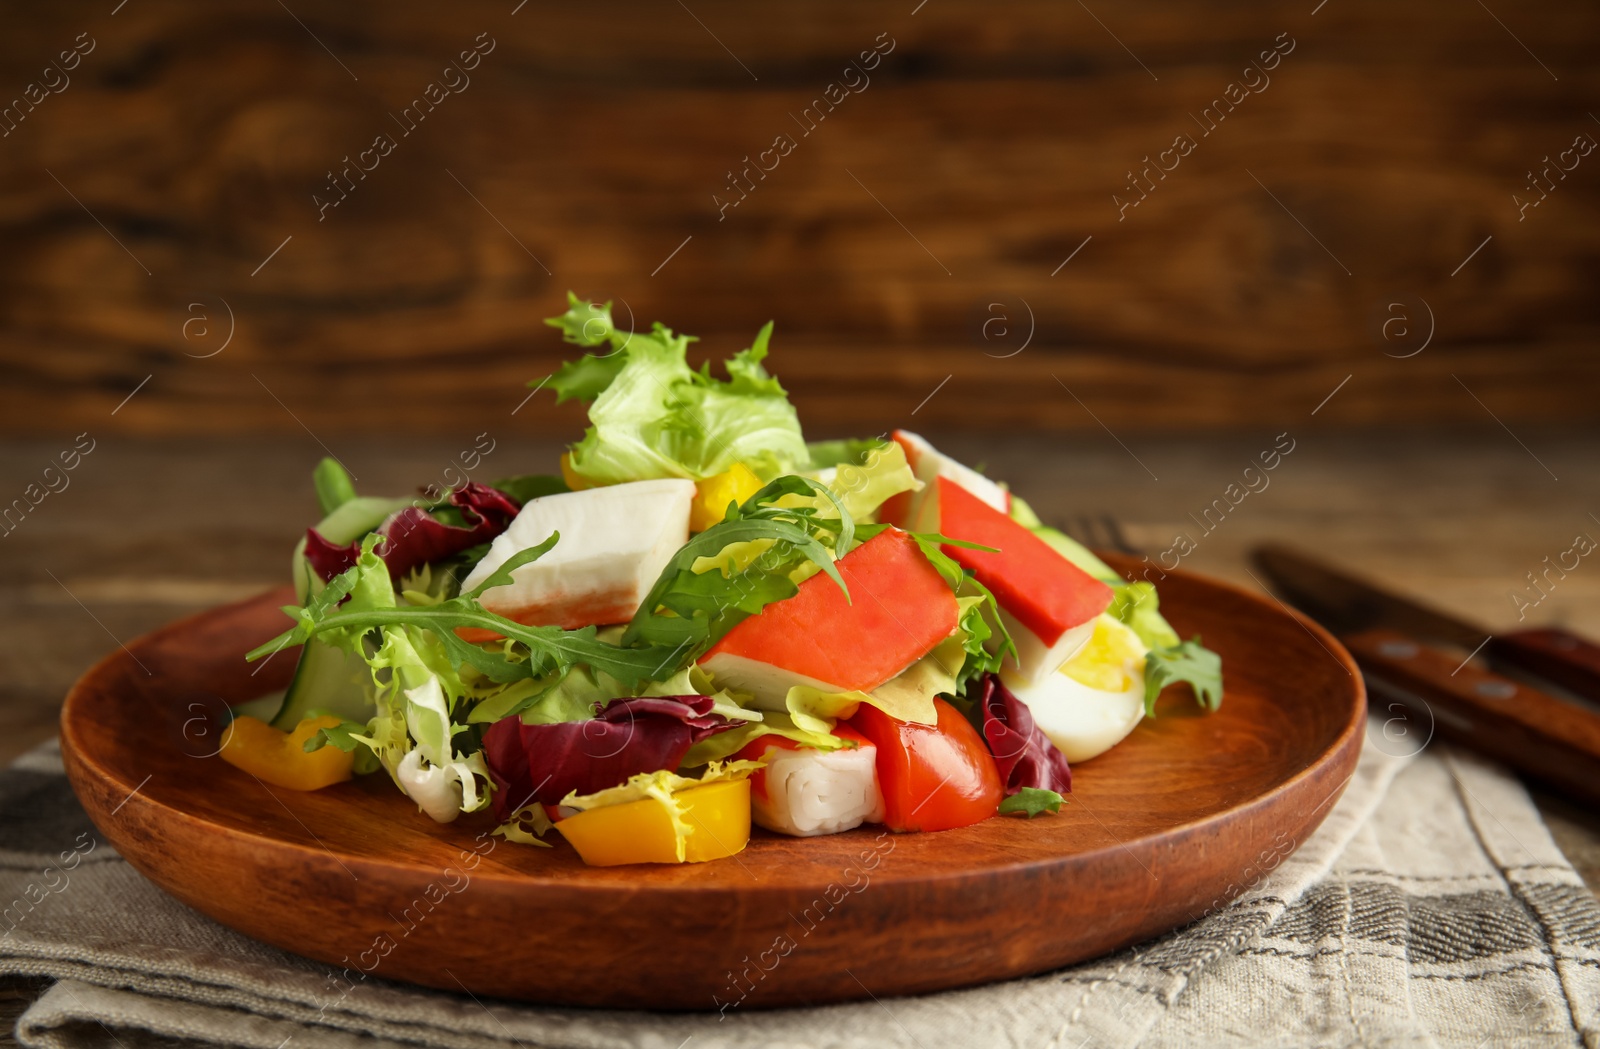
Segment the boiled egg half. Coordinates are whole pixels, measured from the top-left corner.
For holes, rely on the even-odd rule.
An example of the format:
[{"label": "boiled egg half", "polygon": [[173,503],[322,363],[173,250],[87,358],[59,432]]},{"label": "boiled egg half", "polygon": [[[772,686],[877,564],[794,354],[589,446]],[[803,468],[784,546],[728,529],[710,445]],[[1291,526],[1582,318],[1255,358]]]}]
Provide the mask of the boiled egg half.
[{"label": "boiled egg half", "polygon": [[1001,672],[1004,683],[1028,707],[1037,726],[1060,749],[1070,763],[1088,760],[1110,749],[1127,736],[1144,716],[1144,664],[1148,649],[1133,630],[1109,614],[1101,614],[1094,622],[1093,632],[1087,643],[1055,673],[1034,684],[1008,667]]}]

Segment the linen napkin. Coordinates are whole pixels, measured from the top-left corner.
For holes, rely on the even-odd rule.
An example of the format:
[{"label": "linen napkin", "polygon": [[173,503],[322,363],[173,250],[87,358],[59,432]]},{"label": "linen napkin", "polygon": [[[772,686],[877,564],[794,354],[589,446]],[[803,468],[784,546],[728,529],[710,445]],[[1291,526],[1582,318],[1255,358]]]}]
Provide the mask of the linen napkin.
[{"label": "linen napkin", "polygon": [[1554,844],[1521,785],[1500,769],[1436,743],[1419,755],[1388,754],[1375,721],[1356,772],[1316,835],[1274,869],[1247,873],[1245,894],[1185,929],[1103,959],[1054,973],[968,990],[809,1009],[678,1014],[533,1007],[370,980],[351,989],[335,983],[327,967],[251,941],[197,914],[145,881],[101,840],[69,791],[54,743],[28,753],[0,776],[0,972],[56,980],[17,1023],[23,1045],[57,1047],[220,1045],[258,1049],[459,1047],[463,1049],[723,1049],[731,1046],[1079,1049],[1094,1047],[1273,1046],[1600,1047],[1600,907]]}]

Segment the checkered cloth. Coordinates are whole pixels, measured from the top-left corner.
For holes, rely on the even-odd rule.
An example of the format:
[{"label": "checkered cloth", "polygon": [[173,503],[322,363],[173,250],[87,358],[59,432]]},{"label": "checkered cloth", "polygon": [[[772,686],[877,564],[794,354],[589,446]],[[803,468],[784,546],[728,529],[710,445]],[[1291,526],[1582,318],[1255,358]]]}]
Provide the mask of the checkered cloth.
[{"label": "checkered cloth", "polygon": [[1520,784],[1496,768],[1437,744],[1416,757],[1385,754],[1373,733],[1346,793],[1308,844],[1263,875],[1236,901],[1188,928],[1096,962],[1034,978],[956,992],[804,1010],[746,1011],[719,1017],[527,1007],[370,981],[341,997],[330,995],[327,968],[251,941],[196,914],[146,882],[102,841],[74,801],[53,745],[34,751],[0,774],[0,905],[0,973],[50,977],[57,982],[20,1019],[17,1036],[24,1045],[62,1047],[210,1044],[280,1049],[392,1047],[706,1049],[731,1046],[1070,1049],[1101,1047],[1583,1046],[1600,1049],[1600,907],[1557,849]]}]

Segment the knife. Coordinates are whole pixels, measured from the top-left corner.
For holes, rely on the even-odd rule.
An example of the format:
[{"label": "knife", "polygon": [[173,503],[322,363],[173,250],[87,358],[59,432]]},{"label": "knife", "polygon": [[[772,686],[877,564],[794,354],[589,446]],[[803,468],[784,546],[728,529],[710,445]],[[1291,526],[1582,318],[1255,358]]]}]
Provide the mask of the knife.
[{"label": "knife", "polygon": [[[1252,558],[1282,597],[1335,632],[1360,664],[1374,700],[1411,723],[1482,752],[1569,796],[1600,804],[1600,646],[1567,631],[1551,628],[1510,631],[1496,636],[1478,626],[1386,590],[1285,546],[1269,543],[1253,550]],[[1572,694],[1570,699],[1537,686],[1530,676]],[[1481,651],[1493,670],[1484,670],[1473,661]]]}]

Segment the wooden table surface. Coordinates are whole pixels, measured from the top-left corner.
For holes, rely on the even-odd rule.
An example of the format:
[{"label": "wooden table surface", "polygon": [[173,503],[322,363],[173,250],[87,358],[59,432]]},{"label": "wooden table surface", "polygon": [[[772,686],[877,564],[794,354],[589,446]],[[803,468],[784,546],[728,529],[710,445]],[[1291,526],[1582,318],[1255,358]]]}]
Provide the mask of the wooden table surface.
[{"label": "wooden table surface", "polygon": [[[58,2],[9,5],[0,54],[11,117],[0,116],[0,225],[8,251],[0,266],[0,433],[95,426],[149,376],[111,424],[136,433],[301,432],[284,405],[319,434],[406,425],[442,434],[471,411],[508,411],[567,351],[543,324],[568,290],[618,301],[618,315],[699,335],[720,360],[775,318],[774,363],[810,422],[877,432],[947,379],[982,396],[931,399],[918,421],[1099,431],[1087,412],[1061,403],[1057,377],[1111,426],[1209,428],[1300,417],[1353,371],[1356,377],[1317,417],[1360,426],[1398,419],[1487,423],[1463,385],[1509,423],[1593,418],[1600,312],[1592,287],[1600,202],[1594,147],[1600,6],[1585,0],[1516,5],[1447,0],[1083,5],[1055,0],[772,4],[638,0],[520,6],[517,2],[264,4]],[[78,38],[87,51],[66,88],[45,64]],[[570,407],[518,418],[557,437],[580,418]],[[14,101],[33,82],[40,106]]]},{"label": "wooden table surface", "polygon": [[[1254,586],[1246,557],[1250,545],[1270,538],[1303,546],[1493,628],[1517,621],[1511,593],[1525,593],[1526,574],[1570,547],[1579,533],[1600,537],[1600,504],[1590,501],[1600,484],[1600,434],[1491,427],[1445,434],[1341,434],[1319,430],[1308,417],[1307,426],[1280,439],[1274,434],[1196,437],[1102,436],[986,438],[931,434],[943,447],[1009,481],[1048,520],[1063,524],[1076,515],[1113,514],[1132,543],[1151,552],[1166,550],[1181,531],[1197,541],[1182,566]],[[324,451],[313,438],[153,441],[107,435],[82,458],[64,490],[50,494],[0,542],[0,757],[6,760],[54,734],[59,701],[76,676],[117,645],[172,618],[281,583],[295,537],[316,516],[308,472]],[[458,439],[334,438],[333,450],[352,468],[364,493],[402,494],[439,477],[471,436]],[[1557,623],[1600,636],[1600,563],[1583,562],[1527,613],[1527,623]],[[1600,818],[1549,796],[1536,798],[1557,840],[1593,889],[1600,884]],[[1292,449],[1268,475],[1267,487],[1248,496],[1207,535],[1193,520],[1273,442]],[[30,438],[0,445],[0,494],[20,494],[71,440]],[[558,450],[554,444],[501,437],[475,475],[479,479],[550,469]],[[467,431],[500,430],[498,420],[477,419]]]}]

